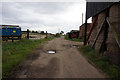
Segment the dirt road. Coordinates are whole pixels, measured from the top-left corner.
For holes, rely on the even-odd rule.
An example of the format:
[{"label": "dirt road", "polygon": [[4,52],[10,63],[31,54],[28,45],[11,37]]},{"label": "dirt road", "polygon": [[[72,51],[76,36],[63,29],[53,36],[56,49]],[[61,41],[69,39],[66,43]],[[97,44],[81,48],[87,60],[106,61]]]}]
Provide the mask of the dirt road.
[{"label": "dirt road", "polygon": [[[88,63],[88,62],[81,54],[77,49],[75,46],[70,46],[73,45],[80,45],[84,44],[80,42],[76,42],[65,40],[64,37],[60,37],[62,38],[56,38],[43,45],[42,45],[36,49],[35,50],[33,53],[34,54],[29,55],[25,61],[20,64],[18,68],[12,72],[10,77],[19,78],[103,78],[106,77],[95,68],[95,67]],[[56,50],[56,53],[54,54],[47,54],[46,51],[48,50]]]}]

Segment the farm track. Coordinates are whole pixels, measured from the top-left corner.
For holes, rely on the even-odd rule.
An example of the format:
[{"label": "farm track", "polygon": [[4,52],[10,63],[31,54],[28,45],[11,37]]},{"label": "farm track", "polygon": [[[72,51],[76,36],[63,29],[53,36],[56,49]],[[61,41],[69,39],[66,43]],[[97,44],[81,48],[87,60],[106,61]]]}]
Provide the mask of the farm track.
[{"label": "farm track", "polygon": [[[50,41],[49,41],[45,44],[41,45],[37,48],[35,50],[33,53],[33,54],[28,55],[28,57],[13,71],[11,73],[9,77],[16,78],[106,78],[104,77],[106,76],[101,73],[85,59],[77,49],[76,47],[77,45],[81,45],[84,43],[80,42],[76,42],[65,40],[64,37],[59,37],[61,38],[56,38]],[[54,54],[47,54],[46,51],[48,50],[56,50],[56,53]],[[76,46],[73,46],[74,45]]]}]

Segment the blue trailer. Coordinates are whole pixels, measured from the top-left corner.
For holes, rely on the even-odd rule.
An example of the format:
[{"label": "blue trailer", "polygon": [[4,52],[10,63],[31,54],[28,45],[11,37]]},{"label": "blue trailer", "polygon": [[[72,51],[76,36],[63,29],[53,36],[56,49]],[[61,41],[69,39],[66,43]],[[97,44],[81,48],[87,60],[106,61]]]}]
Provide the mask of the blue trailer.
[{"label": "blue trailer", "polygon": [[[1,25],[3,26],[0,25],[1,28],[0,29],[2,29],[2,38],[3,40],[10,39],[13,37],[14,37],[14,39],[20,39],[21,37],[21,28],[19,26],[11,25]],[[17,37],[18,38],[16,38],[16,37]]]}]

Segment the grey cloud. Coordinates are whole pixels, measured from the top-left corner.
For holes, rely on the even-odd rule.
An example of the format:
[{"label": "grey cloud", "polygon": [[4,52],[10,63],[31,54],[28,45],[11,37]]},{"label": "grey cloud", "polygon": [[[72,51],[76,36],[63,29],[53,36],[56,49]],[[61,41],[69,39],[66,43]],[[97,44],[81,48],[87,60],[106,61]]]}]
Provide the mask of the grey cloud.
[{"label": "grey cloud", "polygon": [[[28,21],[24,20],[24,16],[23,18],[22,15],[25,15],[23,11],[23,10],[27,9],[25,10],[29,9],[36,13],[41,14],[53,14],[58,13],[62,11],[63,12],[69,4],[70,5],[72,4],[68,3],[55,3],[47,2],[49,3],[39,2],[18,2],[20,3],[16,2],[18,3],[14,2],[3,2],[2,5],[2,10],[3,22],[6,22],[9,18],[10,20],[8,21],[12,22],[11,21],[15,22],[13,21],[22,22],[28,22],[31,23],[31,22],[35,23],[33,22],[37,23],[37,19],[36,21],[32,20],[26,20]],[[39,22],[44,22],[42,20]],[[23,19],[19,19],[22,17]],[[32,16],[31,14],[30,18]]]},{"label": "grey cloud", "polygon": [[7,5],[8,8],[8,6],[14,10],[15,9],[19,9],[17,10],[21,9],[25,9],[24,8],[33,10],[34,11],[39,13],[48,14],[58,13],[62,11],[65,11],[67,8],[68,7],[74,3],[64,3],[60,2],[62,3],[58,2],[60,3],[54,2],[21,2],[17,3],[19,2],[15,3],[10,2],[12,3],[7,2],[9,3],[3,3],[3,8],[7,8],[5,6]]},{"label": "grey cloud", "polygon": [[[73,24],[71,24],[68,20],[68,23],[63,22],[61,18],[61,22],[59,19],[59,17],[58,18],[51,17],[49,16],[57,15],[59,16],[59,13],[63,13],[67,11],[66,10],[75,4],[77,4],[77,3],[72,3],[68,2],[66,3],[58,2],[60,3],[54,2],[3,2],[2,5],[2,20],[3,24],[17,24],[21,25],[23,29],[29,28],[32,29],[39,27],[37,28],[41,28],[41,26],[51,26],[49,27],[46,29],[51,29],[51,30],[52,32],[56,32],[56,31],[52,30],[52,28],[49,28],[52,27],[53,25],[56,30],[59,26],[60,27],[64,29],[70,29],[70,25],[72,27],[76,26],[78,27],[78,25],[76,25],[76,23]],[[64,28],[64,27],[68,27],[69,28]],[[77,24],[81,24],[79,23],[77,23]],[[79,4],[81,3],[78,3],[78,5]],[[51,19],[52,18],[54,19]]]},{"label": "grey cloud", "polygon": [[3,17],[11,18],[14,17],[18,16],[18,15],[20,12],[18,8],[15,7],[17,6],[13,3],[2,3],[2,13]]}]

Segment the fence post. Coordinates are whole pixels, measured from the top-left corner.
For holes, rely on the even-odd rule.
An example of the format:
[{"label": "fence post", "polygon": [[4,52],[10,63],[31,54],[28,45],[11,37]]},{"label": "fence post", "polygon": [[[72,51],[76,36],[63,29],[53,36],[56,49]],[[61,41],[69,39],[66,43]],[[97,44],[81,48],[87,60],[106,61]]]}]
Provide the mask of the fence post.
[{"label": "fence post", "polygon": [[29,40],[29,29],[27,29],[27,37]]},{"label": "fence post", "polygon": [[5,38],[7,43],[8,40],[8,37]]},{"label": "fence post", "polygon": [[12,42],[14,42],[13,36],[13,32],[11,35],[12,35]]},{"label": "fence post", "polygon": [[47,37],[47,30],[46,32],[46,39]]}]

